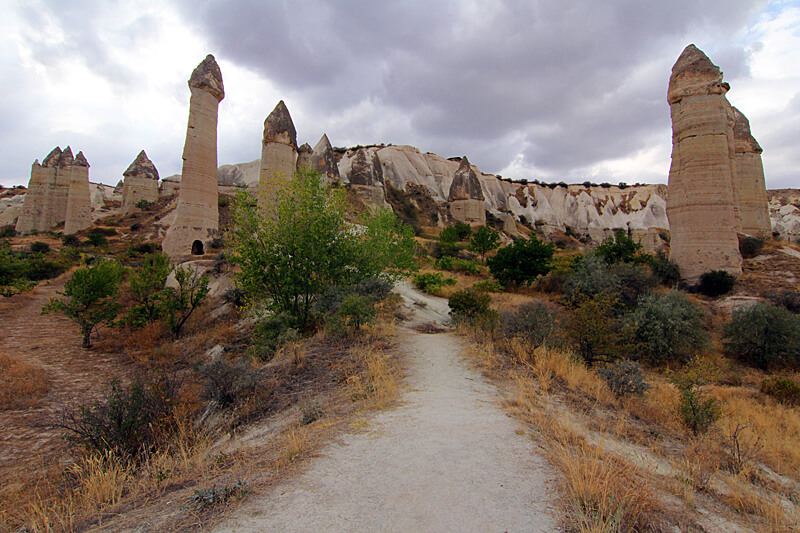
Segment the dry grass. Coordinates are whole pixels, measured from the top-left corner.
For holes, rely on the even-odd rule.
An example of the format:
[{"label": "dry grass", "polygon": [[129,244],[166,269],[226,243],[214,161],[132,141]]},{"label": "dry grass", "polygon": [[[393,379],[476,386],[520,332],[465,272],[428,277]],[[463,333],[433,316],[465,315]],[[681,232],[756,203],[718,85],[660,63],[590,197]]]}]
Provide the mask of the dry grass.
[{"label": "dry grass", "polygon": [[45,370],[38,365],[22,361],[18,358],[7,354],[0,354],[0,409],[22,409],[36,407],[41,397],[45,395],[49,389],[50,384]]},{"label": "dry grass", "polygon": [[794,506],[781,494],[768,493],[752,484],[746,477],[740,475],[727,480],[730,491],[723,499],[737,512],[753,515],[760,518],[759,530],[765,532],[784,533],[796,532],[800,527],[800,514],[796,506]]},{"label": "dry grass", "polygon": [[356,356],[363,361],[363,371],[352,375],[347,378],[351,398],[355,400],[366,400],[371,408],[382,409],[389,407],[399,394],[399,371],[396,364],[387,353],[372,344],[359,347]]},{"label": "dry grass", "polygon": [[534,367],[537,377],[548,376],[556,378],[565,384],[570,390],[583,393],[593,400],[605,405],[612,405],[616,403],[616,398],[602,378],[573,355],[567,352],[541,346],[534,351]]}]

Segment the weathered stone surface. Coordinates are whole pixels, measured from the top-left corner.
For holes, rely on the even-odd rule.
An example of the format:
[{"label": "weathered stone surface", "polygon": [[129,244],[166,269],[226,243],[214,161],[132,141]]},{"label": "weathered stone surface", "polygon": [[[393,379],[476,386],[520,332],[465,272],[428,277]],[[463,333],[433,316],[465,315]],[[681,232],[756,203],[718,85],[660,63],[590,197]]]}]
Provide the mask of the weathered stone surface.
[{"label": "weathered stone surface", "polygon": [[736,209],[734,146],[732,109],[725,96],[730,86],[722,81],[722,72],[695,45],[688,45],[672,69],[668,92],[673,128],[673,142],[672,161],[669,177],[669,195],[667,209],[671,233],[670,258],[680,266],[683,278],[693,283],[705,272],[712,270],[725,270],[734,275],[741,274],[742,260],[738,250],[737,232],[741,226]]},{"label": "weathered stone surface", "polygon": [[92,222],[92,214],[91,197],[89,183],[89,165],[82,152],[78,152],[70,169],[69,173],[71,178],[69,186],[65,218],[64,234],[68,235],[76,233],[91,226]]},{"label": "weathered stone surface", "polygon": [[221,74],[213,56],[209,55],[194,71],[189,83],[191,94],[187,133],[184,147],[180,189],[174,222],[169,228],[162,244],[163,251],[174,258],[204,251],[218,234],[218,194],[217,139],[218,105],[224,94]]},{"label": "weathered stone surface", "polygon": [[480,226],[486,224],[484,197],[480,183],[466,156],[461,159],[459,167],[455,173],[448,194],[448,200],[450,204],[450,212],[452,217],[456,222],[467,223],[474,226]]},{"label": "weathered stone surface", "polygon": [[313,149],[310,162],[313,167],[317,169],[322,177],[327,183],[334,184],[340,181],[338,166],[335,153],[331,144],[326,134],[323,134]]},{"label": "weathered stone surface", "polygon": [[296,165],[298,169],[304,167],[310,167],[311,165],[312,147],[307,143],[305,143],[298,148],[297,162]]},{"label": "weathered stone surface", "polygon": [[736,178],[734,183],[738,199],[739,213],[742,233],[755,236],[764,235],[769,236],[772,230],[767,199],[767,195],[761,155],[763,150],[751,133],[749,121],[737,108],[732,107],[734,118],[734,133]]},{"label": "weathered stone surface", "polygon": [[290,115],[285,103],[281,100],[266,119],[264,125],[261,160],[258,189],[257,193],[259,204],[263,209],[272,204],[277,192],[291,181],[296,169],[297,157],[297,150],[296,131]]},{"label": "weathered stone surface", "polygon": [[126,213],[136,208],[136,204],[142,200],[152,203],[157,202],[159,197],[159,175],[155,166],[147,156],[143,149],[123,174],[124,178],[122,207],[122,211]]}]

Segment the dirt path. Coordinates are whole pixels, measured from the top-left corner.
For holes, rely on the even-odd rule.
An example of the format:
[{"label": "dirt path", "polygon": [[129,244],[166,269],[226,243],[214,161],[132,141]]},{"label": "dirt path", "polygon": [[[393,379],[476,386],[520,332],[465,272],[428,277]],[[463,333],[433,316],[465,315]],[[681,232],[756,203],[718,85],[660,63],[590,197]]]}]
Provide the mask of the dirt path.
[{"label": "dirt path", "polygon": [[63,282],[42,282],[32,293],[15,296],[13,300],[5,301],[0,313],[2,332],[0,336],[0,351],[40,365],[45,371],[50,383],[50,389],[36,409],[0,410],[0,479],[14,469],[24,469],[28,463],[47,464],[56,460],[64,444],[60,430],[49,429],[46,424],[53,414],[66,402],[91,398],[102,393],[113,376],[127,375],[126,367],[113,356],[83,349],[78,328],[69,320],[58,314],[41,315],[41,307],[63,287]]},{"label": "dirt path", "polygon": [[[460,340],[451,334],[428,335],[403,327],[398,335],[408,375],[408,390],[399,407],[373,416],[369,432],[345,436],[340,443],[329,446],[302,476],[274,489],[266,498],[253,498],[214,531],[221,532],[292,531],[296,532],[337,531],[498,531],[556,531],[552,507],[555,475],[527,436],[515,433],[519,426],[498,407],[499,392],[458,357],[463,347]],[[415,310],[422,310],[411,323],[434,319],[443,323],[440,300],[410,294],[408,286],[400,289]]]}]

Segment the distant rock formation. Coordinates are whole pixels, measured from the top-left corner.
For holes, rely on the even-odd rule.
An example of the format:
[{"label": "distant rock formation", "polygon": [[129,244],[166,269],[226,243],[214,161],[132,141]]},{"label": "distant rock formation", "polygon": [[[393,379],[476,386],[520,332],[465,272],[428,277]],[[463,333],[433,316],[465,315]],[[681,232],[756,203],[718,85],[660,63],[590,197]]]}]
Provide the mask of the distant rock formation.
[{"label": "distant rock formation", "polygon": [[257,192],[259,203],[263,207],[270,204],[275,197],[277,190],[290,182],[296,170],[297,154],[297,137],[295,128],[285,103],[281,100],[265,120],[262,144],[262,150],[258,190]]},{"label": "distant rock formation", "polygon": [[484,202],[485,198],[479,181],[466,156],[461,159],[459,167],[455,173],[448,194],[448,201],[450,205],[450,212],[453,219],[457,222],[470,224],[472,226],[480,226],[485,225],[486,221]]},{"label": "distant rock formation", "polygon": [[381,207],[389,207],[386,197],[383,172],[381,162],[376,153],[366,148],[357,148],[352,153],[348,152],[342,162],[345,168],[339,168],[340,173],[344,172],[348,177],[348,183],[360,199],[368,206]]},{"label": "distant rock formation", "polygon": [[305,143],[298,148],[297,162],[296,165],[298,169],[305,167],[310,167],[312,154],[313,151],[311,147],[308,143]]},{"label": "distant rock formation", "polygon": [[122,209],[123,213],[129,212],[136,208],[137,203],[143,200],[150,203],[157,203],[159,196],[159,175],[155,166],[147,156],[143,149],[123,174],[124,180],[122,194]]},{"label": "distant rock formation", "polygon": [[756,139],[752,136],[748,119],[736,107],[731,107],[734,118],[735,178],[736,194],[738,198],[739,216],[741,223],[741,232],[754,236],[764,235],[770,236],[772,229],[769,213],[765,180],[761,155],[763,151]]},{"label": "distant rock formation", "polygon": [[92,210],[88,171],[90,166],[81,151],[74,157],[74,162],[70,170],[70,174],[71,180],[69,185],[65,218],[64,234],[68,235],[76,233],[91,226],[92,222],[91,210]]},{"label": "distant rock formation", "polygon": [[719,68],[711,62],[705,54],[693,45],[688,45],[673,67],[668,92],[673,128],[673,142],[672,161],[669,176],[669,193],[667,212],[670,224],[670,258],[679,265],[683,277],[690,282],[696,282],[702,273],[713,270],[724,270],[735,275],[741,274],[742,260],[738,247],[737,231],[742,227],[737,211],[739,199],[737,195],[735,153],[732,109],[725,96],[729,88]]},{"label": "distant rock formation", "polygon": [[324,181],[330,184],[336,184],[340,181],[340,177],[335,153],[329,140],[326,134],[323,134],[313,149],[310,160],[310,165],[319,172]]},{"label": "distant rock formation", "polygon": [[188,83],[191,91],[189,119],[184,149],[180,189],[174,222],[168,229],[162,245],[163,251],[172,257],[202,254],[213,239],[217,236],[219,215],[218,208],[217,131],[219,102],[224,98],[224,88],[220,69],[213,56],[209,55],[194,70]]},{"label": "distant rock formation", "polygon": [[75,159],[69,146],[63,152],[58,146],[39,164],[38,160],[33,163],[28,189],[16,227],[17,231],[23,233],[34,231],[46,231],[61,223],[65,223],[65,233],[74,233],[91,225],[91,207],[88,182],[88,164],[81,151]]}]

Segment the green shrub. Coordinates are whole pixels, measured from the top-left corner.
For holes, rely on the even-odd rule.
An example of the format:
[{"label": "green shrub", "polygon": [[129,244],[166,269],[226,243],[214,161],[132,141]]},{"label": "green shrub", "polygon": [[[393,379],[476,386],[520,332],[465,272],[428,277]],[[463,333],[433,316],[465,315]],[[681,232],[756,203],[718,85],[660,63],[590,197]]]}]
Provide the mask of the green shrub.
[{"label": "green shrub", "polygon": [[491,299],[488,294],[479,292],[469,289],[466,289],[455,292],[448,300],[448,304],[450,308],[450,314],[454,321],[458,322],[465,320],[469,320],[485,314],[489,311],[489,306]]},{"label": "green shrub", "polygon": [[695,435],[707,432],[721,416],[721,411],[714,398],[708,398],[699,388],[713,380],[717,370],[714,365],[695,358],[678,374],[672,379],[680,394],[680,399],[678,407],[678,414],[685,425]]},{"label": "green shrub", "polygon": [[352,334],[358,332],[361,326],[368,324],[373,321],[375,316],[374,301],[368,296],[352,293],[345,296],[335,314],[330,317],[328,325],[328,331],[335,334],[339,334],[348,333]]},{"label": "green shrub", "polygon": [[62,235],[62,242],[64,246],[75,247],[79,246],[81,242],[79,238],[75,235],[69,234],[71,235]]},{"label": "green shrub", "polygon": [[661,284],[671,286],[680,282],[681,278],[680,269],[677,263],[669,260],[669,259],[663,250],[659,250],[655,256],[651,256],[649,263],[653,273],[659,280]]},{"label": "green shrub", "polygon": [[438,294],[445,285],[451,285],[456,283],[455,279],[451,277],[446,278],[440,273],[420,273],[412,276],[412,282],[417,289],[428,294]]},{"label": "green shrub", "polygon": [[136,202],[135,206],[136,208],[144,211],[148,211],[154,207],[154,202],[151,202],[144,199],[140,199],[140,200]]},{"label": "green shrub", "polygon": [[608,264],[600,257],[590,252],[574,262],[571,272],[564,283],[564,290],[567,302],[573,305],[586,299],[590,299],[600,293],[619,295],[620,285],[620,280],[611,270]]},{"label": "green shrub", "polygon": [[483,280],[473,284],[472,289],[483,292],[503,292],[503,287],[498,282],[490,280]]},{"label": "green shrub", "polygon": [[648,261],[648,256],[645,254],[641,254],[642,245],[636,242],[625,234],[624,230],[616,229],[614,238],[610,237],[606,239],[597,247],[596,252],[597,256],[610,264],[623,262],[628,263],[635,263],[640,264]]},{"label": "green shrub", "polygon": [[434,264],[435,264],[436,268],[443,270],[453,270],[453,263],[456,258],[453,256],[442,256],[435,260]]},{"label": "green shrub", "polygon": [[458,231],[455,226],[448,226],[441,231],[439,235],[439,243],[454,243],[460,240],[460,236]]},{"label": "green shrub", "polygon": [[764,244],[763,240],[756,237],[746,236],[739,239],[739,250],[743,258],[750,258],[755,257],[760,254]]},{"label": "green shrub", "polygon": [[779,293],[774,293],[768,296],[773,303],[786,309],[794,314],[800,314],[800,291],[790,290],[784,290]]},{"label": "green shrub", "polygon": [[686,362],[693,354],[703,349],[708,343],[708,337],[704,328],[704,312],[683,293],[678,291],[669,291],[664,294],[651,294],[641,297],[637,306],[626,319],[636,352],[639,356],[655,363],[666,363],[674,361]]},{"label": "green shrub", "polygon": [[591,297],[583,296],[576,302],[569,318],[567,328],[568,338],[572,343],[577,355],[590,365],[597,361],[613,361],[626,351],[623,341],[620,321],[615,317],[615,310],[618,305],[618,296],[611,293],[601,292]]},{"label": "green shrub", "polygon": [[22,277],[32,281],[40,281],[57,277],[67,271],[68,265],[60,261],[52,261],[47,259],[40,254],[36,254],[22,259],[20,272]]},{"label": "green shrub", "polygon": [[521,305],[515,311],[503,311],[500,315],[500,333],[506,337],[521,339],[534,348],[549,342],[556,342],[560,336],[561,330],[561,320],[558,312],[555,308],[540,302],[530,302]]},{"label": "green shrub", "polygon": [[698,292],[709,297],[717,297],[729,293],[733,288],[737,279],[725,270],[716,270],[703,273],[700,278],[697,287]]},{"label": "green shrub", "polygon": [[492,229],[485,226],[480,226],[470,238],[470,242],[469,249],[479,254],[484,258],[485,254],[495,249],[499,246],[499,234]]},{"label": "green shrub", "polygon": [[760,302],[754,305],[735,310],[730,321],[723,327],[723,343],[725,354],[739,360],[745,364],[765,370],[772,365],[783,366],[800,367],[800,318],[783,308]]},{"label": "green shrub", "polygon": [[516,286],[531,283],[537,276],[546,274],[550,269],[550,262],[553,256],[554,248],[552,244],[543,242],[535,236],[531,236],[530,239],[520,238],[515,240],[511,245],[500,249],[495,256],[487,260],[490,272],[503,286]]},{"label": "green shrub", "polygon": [[611,390],[619,397],[631,395],[641,396],[651,387],[645,380],[645,376],[639,363],[626,359],[616,361],[612,366],[598,369],[598,374],[603,377]]},{"label": "green shrub", "polygon": [[96,247],[105,246],[109,243],[106,236],[100,233],[91,233],[87,235],[87,242],[91,245]]},{"label": "green shrub", "polygon": [[793,381],[786,378],[777,377],[766,379],[761,383],[760,390],[762,393],[773,397],[783,404],[795,406],[800,405],[800,385]]},{"label": "green shrub", "polygon": [[48,244],[40,241],[36,241],[30,244],[30,251],[35,254],[38,253],[46,254],[50,249]]},{"label": "green shrub", "polygon": [[470,225],[466,223],[458,223],[453,226],[459,241],[463,241],[469,238],[472,234],[472,230]]},{"label": "green shrub", "polygon": [[1,229],[0,230],[0,239],[15,237],[17,234],[16,230],[15,230],[14,226],[8,225],[10,226],[5,226]]},{"label": "green shrub", "polygon": [[622,263],[611,264],[610,271],[619,281],[619,286],[618,290],[621,303],[627,306],[632,306],[638,301],[640,297],[647,293],[658,284],[658,280],[644,267],[638,264],[628,263]]},{"label": "green shrub", "polygon": [[90,234],[99,234],[107,236],[112,236],[117,235],[117,230],[113,228],[97,227],[98,228],[93,228],[90,232]]},{"label": "green shrub", "polygon": [[261,361],[270,361],[279,348],[289,342],[299,339],[301,336],[296,324],[296,320],[287,313],[278,313],[258,321],[255,325],[251,340],[251,345],[247,353]]},{"label": "green shrub", "polygon": [[218,199],[218,206],[223,208],[229,206],[230,204],[230,200],[228,197],[220,196]]}]

